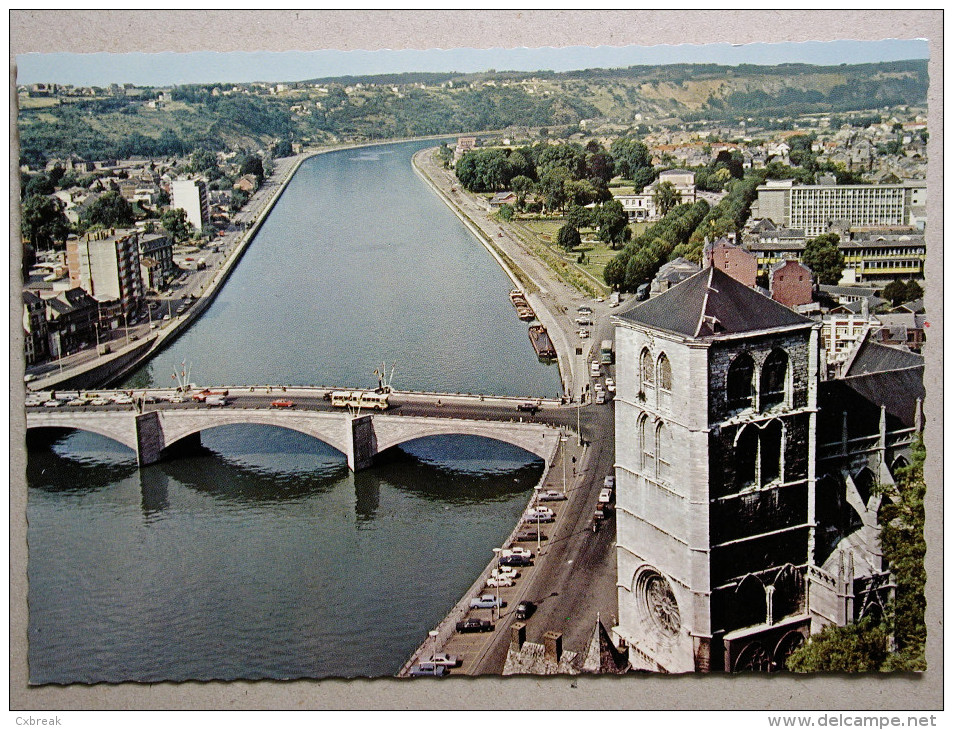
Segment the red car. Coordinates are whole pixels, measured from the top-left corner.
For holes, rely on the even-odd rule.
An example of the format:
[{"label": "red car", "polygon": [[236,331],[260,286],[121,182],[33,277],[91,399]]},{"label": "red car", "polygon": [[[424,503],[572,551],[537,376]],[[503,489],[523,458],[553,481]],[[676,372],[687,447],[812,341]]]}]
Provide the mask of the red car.
[{"label": "red car", "polygon": [[276,400],[271,402],[271,408],[293,408],[296,404],[290,400]]}]

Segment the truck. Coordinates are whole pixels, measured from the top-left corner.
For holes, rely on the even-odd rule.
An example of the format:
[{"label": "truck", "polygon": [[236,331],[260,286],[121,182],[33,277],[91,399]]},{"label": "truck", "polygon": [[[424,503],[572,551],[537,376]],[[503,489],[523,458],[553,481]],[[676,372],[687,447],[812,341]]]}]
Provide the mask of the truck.
[{"label": "truck", "polygon": [[603,340],[600,349],[600,360],[602,364],[609,365],[613,363],[614,356],[613,349],[613,344],[612,340]]}]

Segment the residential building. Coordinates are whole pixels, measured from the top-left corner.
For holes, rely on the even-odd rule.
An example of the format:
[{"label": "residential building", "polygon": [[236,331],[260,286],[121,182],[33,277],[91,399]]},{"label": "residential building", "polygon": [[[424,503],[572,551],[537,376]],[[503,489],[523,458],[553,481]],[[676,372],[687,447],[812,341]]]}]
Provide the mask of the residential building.
[{"label": "residential building", "polygon": [[[139,246],[140,264],[143,270],[142,278],[145,289],[158,290],[164,287],[175,275],[177,268],[173,260],[173,242],[170,236],[164,233],[139,233]],[[147,264],[147,260],[151,262]]]},{"label": "residential building", "polygon": [[814,284],[812,271],[806,266],[793,259],[775,264],[772,268],[770,276],[770,291],[772,299],[784,305],[793,309],[809,304],[813,301]]},{"label": "residential building", "polygon": [[86,292],[77,287],[43,299],[45,305],[50,357],[60,357],[83,348],[96,341],[98,334],[100,307],[98,302]]},{"label": "residential building", "polygon": [[770,180],[757,188],[758,198],[752,205],[751,215],[755,218],[767,218],[784,227],[804,229],[806,236],[811,238],[826,232],[833,221],[846,220],[853,227],[876,226],[923,226],[926,221],[926,181],[912,180],[899,185],[795,185],[792,180]]},{"label": "residential building", "polygon": [[723,237],[712,243],[705,244],[704,254],[707,265],[718,268],[733,278],[750,287],[755,286],[758,273],[758,260],[756,256],[740,246],[730,243],[727,238]]},{"label": "residential building", "polygon": [[67,260],[71,286],[81,288],[99,301],[118,300],[127,317],[137,310],[144,295],[139,254],[139,234],[134,230],[120,230],[111,229],[92,232],[80,238],[72,238],[67,241]]},{"label": "residential building", "polygon": [[820,326],[711,266],[663,293],[615,317],[617,362],[616,427],[616,485],[618,624],[614,630],[616,646],[626,646],[631,668],[662,672],[777,670],[807,637],[829,624],[843,625],[883,610],[892,585],[878,552],[876,513],[882,499],[872,483],[891,483],[922,423],[922,358],[871,343],[846,366],[844,377],[826,381],[821,376]]},{"label": "residential building", "polygon": [[209,223],[210,216],[206,185],[204,181],[196,179],[178,179],[171,182],[172,208],[185,210],[187,219],[198,232]]},{"label": "residential building", "polygon": [[660,173],[658,179],[638,193],[617,195],[612,196],[621,203],[624,211],[631,222],[660,220],[661,216],[655,205],[655,193],[658,185],[665,182],[672,184],[680,198],[680,203],[693,203],[698,199],[694,182],[694,172],[677,168],[664,171]]},{"label": "residential building", "polygon": [[23,291],[22,295],[23,301],[23,322],[25,359],[27,366],[46,359],[49,355],[48,330],[46,320],[46,306],[40,297],[30,291]]}]

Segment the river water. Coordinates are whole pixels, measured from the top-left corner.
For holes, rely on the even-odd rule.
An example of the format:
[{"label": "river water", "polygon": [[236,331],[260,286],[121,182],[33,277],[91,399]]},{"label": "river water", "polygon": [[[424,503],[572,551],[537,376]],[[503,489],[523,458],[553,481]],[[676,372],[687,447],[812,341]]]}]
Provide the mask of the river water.
[{"label": "river water", "polygon": [[[373,676],[392,675],[468,587],[516,522],[544,466],[538,458],[500,442],[464,436],[420,439],[395,450],[373,468],[355,475],[348,471],[342,453],[293,431],[261,426],[229,426],[202,433],[203,450],[138,470],[131,450],[87,432],[44,433],[30,440],[28,453],[29,655],[31,683],[47,683]],[[215,302],[189,331],[130,378],[129,385],[172,385],[172,372],[186,362],[192,381],[205,384],[374,385],[374,369],[385,361],[397,389],[551,397],[560,394],[557,369],[538,362],[506,296],[512,286],[488,253],[411,170],[410,155],[434,142],[416,142],[324,154],[304,162]]]}]

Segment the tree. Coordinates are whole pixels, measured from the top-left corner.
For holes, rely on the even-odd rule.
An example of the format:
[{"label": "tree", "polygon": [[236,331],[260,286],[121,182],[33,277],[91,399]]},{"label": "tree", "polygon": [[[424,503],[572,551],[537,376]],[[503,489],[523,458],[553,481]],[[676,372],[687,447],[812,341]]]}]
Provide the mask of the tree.
[{"label": "tree", "polygon": [[811,269],[820,284],[835,285],[840,281],[845,264],[845,259],[838,247],[839,239],[838,234],[823,234],[807,241],[802,256],[802,262]]},{"label": "tree", "polygon": [[207,149],[200,149],[191,155],[190,169],[192,172],[201,173],[211,169],[217,169],[218,165],[215,153]]},{"label": "tree", "polygon": [[51,249],[56,241],[65,242],[70,231],[69,224],[64,211],[65,206],[63,202],[58,199],[39,195],[32,195],[23,203],[21,229],[23,234],[30,242],[35,250]]},{"label": "tree", "polygon": [[614,250],[631,237],[631,232],[628,226],[628,218],[620,201],[612,200],[604,203],[595,211],[594,221],[598,228],[598,236],[599,240],[609,244]]},{"label": "tree", "polygon": [[633,138],[621,138],[614,141],[611,146],[611,153],[615,163],[615,172],[625,178],[631,178],[635,171],[640,168],[651,167],[651,156],[646,145],[642,142]]},{"label": "tree", "polygon": [[524,175],[517,175],[512,178],[510,182],[511,189],[517,198],[517,208],[523,208],[527,195],[533,191],[535,186],[532,180],[528,177]]},{"label": "tree", "polygon": [[55,191],[55,186],[52,180],[46,174],[39,174],[30,176],[23,188],[23,196],[28,197],[36,195],[51,196]]},{"label": "tree", "polygon": [[560,228],[557,235],[557,240],[560,246],[569,251],[579,246],[581,242],[580,234],[577,229],[567,224]]},{"label": "tree", "polygon": [[497,213],[497,217],[501,220],[507,222],[511,221],[514,215],[514,209],[512,205],[506,204],[502,204],[499,209]]},{"label": "tree", "polygon": [[588,209],[579,205],[574,205],[569,208],[566,216],[567,224],[578,230],[589,227],[593,227],[593,213]]},{"label": "tree", "polygon": [[291,142],[286,139],[277,141],[272,148],[272,158],[279,158],[288,157],[293,155],[293,148]]},{"label": "tree", "polygon": [[829,625],[817,634],[811,637],[787,659],[787,669],[798,673],[820,672],[847,672],[852,673],[880,670],[888,656],[888,635],[883,627],[868,619],[857,623],[844,626]]},{"label": "tree", "polygon": [[240,175],[251,174],[256,174],[261,180],[264,176],[264,170],[261,158],[255,155],[248,155],[243,161],[240,168]]},{"label": "tree", "polygon": [[566,203],[565,192],[565,182],[570,179],[569,173],[565,168],[559,167],[547,171],[541,177],[537,186],[537,190],[541,194],[545,201],[546,207],[550,210],[562,209]]},{"label": "tree", "polygon": [[92,204],[87,211],[84,219],[88,226],[98,225],[107,228],[132,226],[136,219],[131,205],[123,198],[119,192],[111,190],[105,193]]},{"label": "tree", "polygon": [[179,208],[177,209],[171,209],[162,214],[160,221],[161,225],[167,230],[172,237],[174,242],[179,242],[185,240],[190,236],[194,226],[187,219],[187,215],[184,209]]},{"label": "tree", "polygon": [[675,187],[671,182],[665,181],[658,184],[653,195],[653,201],[659,213],[663,218],[673,208],[681,202],[681,196]]},{"label": "tree", "polygon": [[923,290],[917,282],[911,279],[907,283],[898,278],[884,287],[881,293],[882,297],[891,301],[894,306],[921,298],[923,295]]}]

